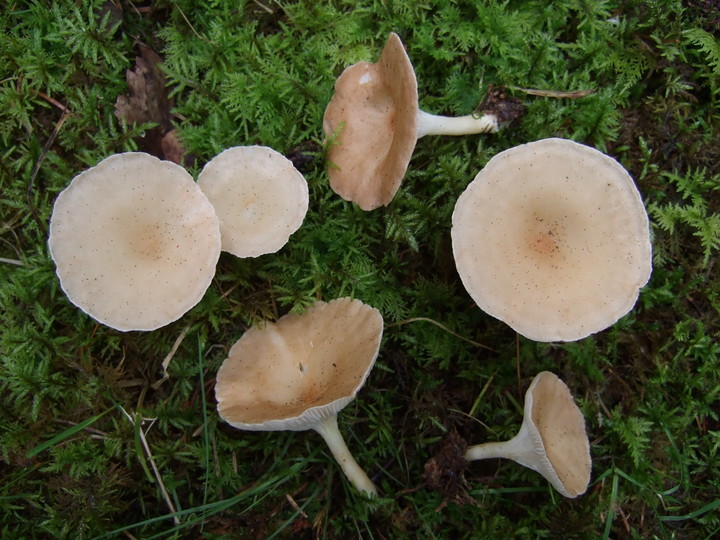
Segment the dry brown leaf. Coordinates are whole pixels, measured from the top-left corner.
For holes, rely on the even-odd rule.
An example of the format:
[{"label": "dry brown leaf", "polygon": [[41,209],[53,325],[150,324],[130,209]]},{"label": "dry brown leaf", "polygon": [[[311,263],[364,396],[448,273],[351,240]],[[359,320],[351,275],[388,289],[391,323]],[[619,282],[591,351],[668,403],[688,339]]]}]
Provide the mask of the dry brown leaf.
[{"label": "dry brown leaf", "polygon": [[115,110],[115,116],[129,123],[138,123],[155,122],[166,130],[170,127],[170,109],[165,86],[165,79],[158,65],[161,61],[160,57],[148,47],[140,45],[141,56],[137,56],[135,67],[126,73],[129,92],[129,96],[119,96],[116,101]]},{"label": "dry brown leaf", "polygon": [[157,127],[147,131],[140,142],[141,149],[157,157],[182,164],[184,151],[171,122],[171,113],[172,103],[168,96],[165,77],[159,66],[162,60],[160,56],[142,43],[134,68],[126,72],[129,95],[122,95],[117,98],[115,106],[115,114],[118,119],[129,124],[156,123]]}]

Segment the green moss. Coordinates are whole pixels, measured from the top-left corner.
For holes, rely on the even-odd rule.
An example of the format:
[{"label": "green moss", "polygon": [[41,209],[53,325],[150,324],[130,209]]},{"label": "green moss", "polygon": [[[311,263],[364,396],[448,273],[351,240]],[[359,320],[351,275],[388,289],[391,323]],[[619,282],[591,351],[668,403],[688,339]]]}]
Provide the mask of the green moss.
[{"label": "green moss", "polygon": [[[715,269],[720,235],[718,185],[720,179],[717,17],[706,2],[549,0],[486,2],[438,0],[241,2],[176,0],[149,3],[22,0],[8,3],[0,12],[0,442],[2,537],[98,538],[130,533],[136,537],[270,537],[465,538],[710,537],[720,531],[718,451],[720,288]],[[280,252],[247,261],[223,254],[213,284],[201,302],[179,321],[152,333],[119,333],[96,323],[71,304],[60,289],[47,248],[47,225],[55,197],[78,172],[115,152],[146,148],[154,123],[128,125],[115,117],[116,97],[129,93],[125,72],[133,67],[142,42],[160,55],[176,129],[192,174],[226,146],[264,144],[294,158],[310,186],[310,210],[303,226]],[[635,177],[652,219],[655,270],[635,309],[611,329],[574,344],[537,344],[478,310],[461,285],[452,260],[450,225],[455,200],[483,165],[500,150],[548,136],[566,137],[592,145],[618,158]],[[236,431],[216,417],[213,378],[230,345],[251,325],[341,295],[352,295],[380,309],[387,323],[378,364],[357,399],[340,415],[340,426],[357,459],[379,485],[383,499],[369,503],[350,488],[315,433],[257,433]],[[389,31],[399,32],[416,69],[421,107],[434,114],[470,114],[493,85],[522,100],[526,116],[497,135],[421,138],[399,193],[390,206],[367,213],[336,196],[328,186],[321,121],[336,78],[351,62],[376,60]],[[464,471],[466,481],[452,500],[424,483],[424,465],[451,431],[472,443],[509,438],[519,427],[524,390],[535,372],[551,369],[569,383],[586,417],[595,461],[589,493],[574,501],[562,500],[539,475],[509,462],[474,463]],[[164,383],[162,363],[180,337]],[[564,99],[547,92],[583,92]]]}]

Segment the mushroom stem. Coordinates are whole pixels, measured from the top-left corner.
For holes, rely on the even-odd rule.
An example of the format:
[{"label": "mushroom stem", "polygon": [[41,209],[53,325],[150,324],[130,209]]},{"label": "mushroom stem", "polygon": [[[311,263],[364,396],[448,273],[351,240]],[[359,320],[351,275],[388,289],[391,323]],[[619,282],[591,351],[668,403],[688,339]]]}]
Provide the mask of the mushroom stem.
[{"label": "mushroom stem", "polygon": [[355,487],[362,492],[370,496],[377,496],[377,489],[365,472],[356,462],[346,444],[338,428],[337,419],[337,415],[332,414],[315,425],[313,429],[323,437],[337,462],[341,467],[346,476]]},{"label": "mushroom stem", "polygon": [[460,117],[450,117],[438,115],[434,115],[418,109],[417,116],[417,137],[418,139],[426,135],[462,135],[480,133],[494,133],[498,131],[499,127],[497,116],[494,114],[485,114],[479,117],[472,115],[468,115]]},{"label": "mushroom stem", "polygon": [[497,442],[492,442],[471,446],[466,450],[465,459],[468,461],[496,458],[503,458],[510,459],[526,467],[539,472],[538,460],[548,460],[536,449],[536,445],[532,441],[532,436],[527,428],[525,423],[523,423],[518,433],[511,439],[507,441]]}]

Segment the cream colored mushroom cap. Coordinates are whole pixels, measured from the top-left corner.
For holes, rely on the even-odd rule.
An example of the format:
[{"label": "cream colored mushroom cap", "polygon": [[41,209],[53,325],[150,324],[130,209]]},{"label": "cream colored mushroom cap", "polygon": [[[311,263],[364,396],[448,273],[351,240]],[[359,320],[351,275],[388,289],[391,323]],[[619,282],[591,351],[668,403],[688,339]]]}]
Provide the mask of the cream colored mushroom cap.
[{"label": "cream colored mushroom cap", "polygon": [[590,480],[591,468],[591,458],[584,417],[573,399],[571,392],[564,382],[552,373],[547,371],[537,374],[526,393],[524,422],[530,422],[535,429],[530,429],[537,443],[539,438],[546,459],[540,460],[540,465],[535,467],[563,496],[573,498],[586,492]]},{"label": "cream colored mushroom cap", "polygon": [[70,184],[56,199],[50,222],[49,247],[62,288],[72,303],[103,324],[122,331],[156,329],[177,319],[198,303],[211,283],[220,252],[220,236],[218,220],[213,207],[188,173],[180,166],[143,153],[132,152],[111,156],[75,177]]},{"label": "cream colored mushroom cap", "polygon": [[490,160],[458,199],[452,218],[452,245],[457,268],[465,288],[481,309],[508,324],[521,334],[536,341],[574,341],[607,328],[632,309],[651,272],[651,249],[648,217],[639,193],[630,175],[618,162],[593,148],[565,139],[551,138],[522,145],[499,153]]},{"label": "cream colored mushroom cap", "polygon": [[288,314],[273,322],[251,328],[233,346],[217,374],[215,392],[220,416],[230,424],[240,429],[260,431],[288,430],[299,431],[310,429],[323,419],[336,414],[350,402],[364,383],[377,357],[383,330],[383,320],[379,311],[357,300],[343,298],[326,302],[318,301],[301,314]]},{"label": "cream colored mushroom cap", "polygon": [[364,210],[370,210],[389,204],[398,190],[409,164],[417,139],[417,122],[418,106],[417,83],[413,67],[400,39],[395,33],[391,33],[377,63],[360,62],[345,69],[336,82],[334,94],[327,106],[323,120],[323,129],[328,138],[339,132],[328,151],[328,171],[331,188],[345,200],[356,202]]},{"label": "cream colored mushroom cap", "polygon": [[289,238],[302,224],[308,209],[309,200],[308,185],[302,174],[293,166],[292,162],[273,149],[262,146],[240,146],[227,149],[207,163],[198,177],[198,184],[213,205],[219,217],[222,242],[222,249],[239,257],[253,257],[276,252],[288,242]]}]

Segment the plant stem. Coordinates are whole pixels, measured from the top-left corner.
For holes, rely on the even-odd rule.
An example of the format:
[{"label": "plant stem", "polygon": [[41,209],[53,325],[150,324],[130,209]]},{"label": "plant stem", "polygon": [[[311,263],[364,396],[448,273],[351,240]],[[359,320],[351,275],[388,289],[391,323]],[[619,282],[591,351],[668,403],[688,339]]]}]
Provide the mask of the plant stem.
[{"label": "plant stem", "polygon": [[378,491],[376,487],[361,467],[357,464],[338,429],[337,416],[333,414],[314,426],[313,429],[323,437],[336,460],[351,483],[359,490],[370,496],[376,496]]},{"label": "plant stem", "polygon": [[450,117],[430,114],[418,109],[417,118],[417,137],[418,139],[426,135],[462,135],[480,133],[495,133],[499,129],[497,117],[493,114],[485,114],[479,117],[473,115],[469,115],[460,117]]}]

